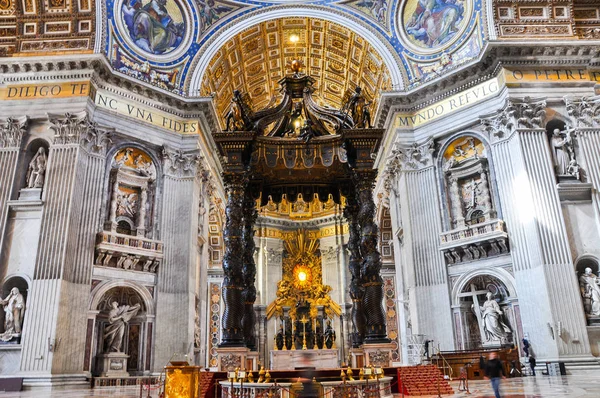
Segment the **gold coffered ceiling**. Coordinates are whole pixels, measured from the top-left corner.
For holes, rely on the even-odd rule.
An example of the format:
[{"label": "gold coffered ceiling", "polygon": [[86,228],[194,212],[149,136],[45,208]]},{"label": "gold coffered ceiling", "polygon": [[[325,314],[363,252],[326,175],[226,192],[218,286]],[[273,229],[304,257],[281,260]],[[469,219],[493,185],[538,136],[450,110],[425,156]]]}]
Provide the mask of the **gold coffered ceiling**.
[{"label": "gold coffered ceiling", "polygon": [[[215,105],[220,116],[224,117],[228,109],[233,90],[237,89],[250,95],[255,110],[261,109],[269,105],[274,97],[279,97],[279,80],[290,72],[289,65],[296,55],[306,66],[303,71],[316,79],[316,96],[321,104],[341,108],[345,94],[357,85],[361,86],[369,99],[375,100],[372,113],[377,107],[376,101],[380,92],[390,88],[390,79],[388,70],[381,57],[369,43],[349,29],[338,24],[314,18],[284,18],[258,24],[240,33],[228,41],[211,60],[202,80],[201,93],[207,96],[215,92]],[[291,35],[297,35],[300,39],[295,46],[290,39]]]}]

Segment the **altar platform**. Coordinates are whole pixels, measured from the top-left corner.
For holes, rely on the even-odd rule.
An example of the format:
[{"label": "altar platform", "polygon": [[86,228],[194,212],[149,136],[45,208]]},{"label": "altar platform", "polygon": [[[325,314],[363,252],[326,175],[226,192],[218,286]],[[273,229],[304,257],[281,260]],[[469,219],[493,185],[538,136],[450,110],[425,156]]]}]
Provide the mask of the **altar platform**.
[{"label": "altar platform", "polygon": [[314,350],[312,349],[308,350],[270,350],[270,361],[271,369],[276,370],[293,370],[298,368],[313,367],[316,369],[335,369],[340,367],[339,358],[339,349],[322,349]]}]

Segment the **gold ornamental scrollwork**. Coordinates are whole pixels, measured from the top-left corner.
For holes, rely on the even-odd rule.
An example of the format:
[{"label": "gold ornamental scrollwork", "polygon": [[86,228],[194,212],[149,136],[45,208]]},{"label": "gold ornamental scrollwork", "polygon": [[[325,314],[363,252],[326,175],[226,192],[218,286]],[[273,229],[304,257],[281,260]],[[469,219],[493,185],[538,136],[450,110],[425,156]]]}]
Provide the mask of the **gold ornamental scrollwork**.
[{"label": "gold ornamental scrollwork", "polygon": [[283,271],[282,280],[278,282],[277,298],[267,307],[267,318],[270,319],[274,315],[283,316],[283,307],[290,307],[289,315],[292,319],[296,319],[296,303],[303,301],[310,304],[310,317],[314,319],[317,315],[317,306],[323,306],[328,317],[341,316],[341,307],[331,299],[330,294],[332,287],[323,284],[322,277],[322,267],[318,236],[306,230],[300,230],[283,236],[286,254],[283,260]]}]

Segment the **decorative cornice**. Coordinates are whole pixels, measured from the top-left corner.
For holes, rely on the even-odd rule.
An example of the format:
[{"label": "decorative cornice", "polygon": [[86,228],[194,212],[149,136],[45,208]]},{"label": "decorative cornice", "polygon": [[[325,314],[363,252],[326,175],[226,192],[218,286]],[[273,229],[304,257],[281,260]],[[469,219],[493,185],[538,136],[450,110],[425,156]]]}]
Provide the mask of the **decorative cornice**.
[{"label": "decorative cornice", "polygon": [[587,97],[583,97],[579,99],[574,99],[570,97],[566,96],[563,98],[568,113],[574,122],[574,126],[578,128],[589,128],[600,127],[600,94],[599,96]]},{"label": "decorative cornice", "polygon": [[172,149],[167,147],[163,147],[162,155],[163,153],[164,170],[165,174],[173,177],[184,178],[194,177],[196,174],[198,165],[201,159],[198,151],[194,151],[184,152],[179,149]]},{"label": "decorative cornice", "polygon": [[21,144],[21,140],[26,132],[28,121],[27,116],[19,118],[13,118],[9,117],[2,123],[0,123],[0,148],[19,148]]},{"label": "decorative cornice", "polygon": [[544,127],[546,112],[546,100],[543,98],[536,98],[526,97],[522,99],[508,98],[503,109],[490,115],[481,116],[481,122],[483,126],[483,130],[488,133],[492,140],[497,141],[502,140],[509,137],[514,131],[522,129],[543,129]]},{"label": "decorative cornice", "polygon": [[54,130],[54,136],[53,141],[54,145],[62,145],[79,144],[82,137],[87,137],[88,132],[91,127],[91,123],[89,122],[87,112],[83,110],[82,112],[76,113],[54,114],[48,113],[48,117],[50,124],[50,129]]},{"label": "decorative cornice", "polygon": [[556,42],[551,46],[547,44],[497,41],[489,43],[486,50],[478,62],[472,63],[444,76],[405,92],[399,91],[384,93],[374,123],[379,128],[383,128],[389,120],[394,111],[399,110],[408,112],[420,109],[476,85],[497,75],[501,68],[507,66],[519,66],[531,68],[549,66],[560,66],[583,67],[593,66],[595,61],[600,55],[600,46],[595,42]]}]

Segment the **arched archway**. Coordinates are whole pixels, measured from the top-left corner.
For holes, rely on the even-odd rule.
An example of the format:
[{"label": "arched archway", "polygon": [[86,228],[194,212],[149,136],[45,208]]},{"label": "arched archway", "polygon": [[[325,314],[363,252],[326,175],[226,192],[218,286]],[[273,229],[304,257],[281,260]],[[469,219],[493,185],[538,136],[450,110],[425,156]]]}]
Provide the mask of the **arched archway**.
[{"label": "arched archway", "polygon": [[474,349],[518,345],[522,337],[522,331],[519,307],[513,277],[503,269],[486,269],[472,272],[464,275],[456,281],[452,294],[455,335],[456,344],[459,349]]},{"label": "arched archway", "polygon": [[97,285],[92,294],[88,316],[88,344],[89,350],[86,354],[85,366],[95,374],[99,374],[101,367],[99,363],[101,354],[107,353],[105,334],[106,328],[110,323],[108,317],[113,302],[117,303],[119,307],[124,306],[134,307],[139,305],[139,309],[135,314],[126,324],[120,351],[128,356],[126,371],[131,375],[138,375],[147,374],[151,368],[151,358],[155,312],[155,306],[153,297],[147,289],[133,282],[125,281],[107,281]]}]

